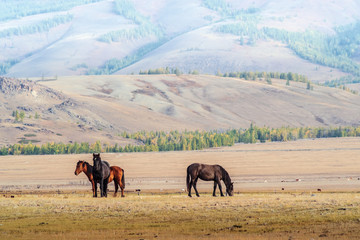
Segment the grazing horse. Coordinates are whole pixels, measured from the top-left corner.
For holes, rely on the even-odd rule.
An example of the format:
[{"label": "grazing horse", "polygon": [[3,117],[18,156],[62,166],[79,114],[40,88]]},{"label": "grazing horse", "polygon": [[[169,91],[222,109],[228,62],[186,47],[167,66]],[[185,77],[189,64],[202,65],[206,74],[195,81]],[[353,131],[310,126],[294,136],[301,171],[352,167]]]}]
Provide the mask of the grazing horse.
[{"label": "grazing horse", "polygon": [[100,189],[101,197],[107,197],[107,186],[110,175],[110,166],[106,161],[102,161],[100,155],[100,153],[97,154],[93,153],[93,167],[92,172],[93,178],[95,185],[95,197],[97,197],[97,183],[101,184],[100,185]]},{"label": "grazing horse", "polygon": [[[118,190],[119,186],[121,189],[121,197],[125,197],[124,193],[125,183],[124,170],[117,166],[111,166],[110,169],[110,176],[108,182],[109,183],[113,181],[114,179],[115,190],[114,197],[116,197]],[[95,197],[95,184],[93,178],[92,172],[93,166],[88,163],[89,162],[83,161],[78,161],[76,167],[74,174],[77,176],[78,175],[83,171],[88,178],[92,185],[93,197]]]},{"label": "grazing horse", "polygon": [[188,196],[191,197],[191,190],[192,186],[193,186],[197,196],[200,197],[196,187],[197,181],[199,179],[207,181],[214,181],[213,196],[216,196],[215,193],[218,184],[221,196],[224,196],[222,191],[221,180],[223,180],[226,186],[226,191],[231,197],[233,194],[233,184],[228,173],[224,168],[219,165],[210,165],[195,163],[192,164],[187,167],[187,177],[186,182],[187,184]]}]

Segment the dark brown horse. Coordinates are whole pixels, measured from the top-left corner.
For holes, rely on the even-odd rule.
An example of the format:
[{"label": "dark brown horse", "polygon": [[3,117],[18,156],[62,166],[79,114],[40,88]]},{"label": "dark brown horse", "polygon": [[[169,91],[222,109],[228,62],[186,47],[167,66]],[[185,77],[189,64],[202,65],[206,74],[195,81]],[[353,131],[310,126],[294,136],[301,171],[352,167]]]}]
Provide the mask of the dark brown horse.
[{"label": "dark brown horse", "polygon": [[[110,169],[110,176],[108,180],[108,184],[114,180],[115,190],[114,196],[116,196],[118,191],[119,186],[121,189],[121,197],[125,197],[124,192],[125,185],[124,170],[117,166],[111,166]],[[82,172],[84,172],[90,182],[91,182],[92,186],[93,193],[93,197],[95,197],[95,184],[93,179],[92,170],[93,166],[88,163],[89,162],[83,161],[78,161],[76,166],[75,173],[76,176],[80,174]]]},{"label": "dark brown horse", "polygon": [[214,181],[213,196],[216,196],[215,193],[218,184],[221,196],[224,196],[222,191],[221,180],[223,180],[226,186],[226,191],[229,196],[233,196],[233,184],[228,173],[224,168],[219,165],[210,165],[196,163],[190,164],[187,169],[187,177],[186,182],[187,184],[188,196],[191,197],[191,189],[193,186],[197,196],[200,197],[196,187],[197,182],[199,178],[206,181]]},{"label": "dark brown horse", "polygon": [[107,197],[107,190],[108,180],[110,176],[110,166],[108,162],[104,161],[101,160],[100,153],[93,153],[93,167],[92,172],[93,178],[95,185],[95,197],[97,197],[97,185],[99,182],[100,188],[100,196],[103,197]]}]

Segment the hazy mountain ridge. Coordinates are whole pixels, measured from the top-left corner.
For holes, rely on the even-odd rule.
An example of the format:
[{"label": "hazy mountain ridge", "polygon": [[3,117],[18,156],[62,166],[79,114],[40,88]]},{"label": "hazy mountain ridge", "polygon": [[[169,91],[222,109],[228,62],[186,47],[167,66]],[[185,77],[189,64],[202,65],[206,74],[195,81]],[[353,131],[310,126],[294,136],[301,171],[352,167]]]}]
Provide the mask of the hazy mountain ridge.
[{"label": "hazy mountain ridge", "polygon": [[[317,81],[329,80],[348,75],[334,68],[332,63],[326,63],[329,67],[324,66],[314,58],[299,57],[289,43],[259,35],[264,27],[299,33],[308,30],[331,35],[335,33],[335,27],[356,23],[359,19],[360,5],[355,1],[296,1],[275,0],[271,1],[213,1],[209,0],[197,1],[131,1],[127,0],[105,1],[82,1],[62,12],[48,12],[22,17],[17,19],[0,22],[0,31],[15,27],[20,27],[30,23],[52,18],[56,15],[71,15],[71,22],[58,25],[45,32],[14,36],[0,39],[3,54],[1,59],[8,76],[23,77],[46,76],[60,76],[93,73],[137,74],[141,70],[162,67],[177,67],[185,73],[195,69],[202,73],[209,73],[239,71],[268,71],[293,72],[308,75],[310,80]],[[238,34],[220,32],[216,30],[219,26],[231,24],[242,24],[249,30],[242,29]],[[100,40],[105,36],[112,36],[108,43]],[[126,6],[128,11],[117,11],[117,6],[120,10]],[[17,60],[15,64],[6,62],[13,59]]]}]

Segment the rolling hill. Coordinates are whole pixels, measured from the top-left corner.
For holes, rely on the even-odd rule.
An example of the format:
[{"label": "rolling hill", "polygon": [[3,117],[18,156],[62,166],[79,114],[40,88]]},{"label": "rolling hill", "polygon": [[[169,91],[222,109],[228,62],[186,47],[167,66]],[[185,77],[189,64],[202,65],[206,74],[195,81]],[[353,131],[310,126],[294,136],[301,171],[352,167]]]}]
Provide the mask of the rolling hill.
[{"label": "rolling hill", "polygon": [[[0,144],[11,144],[24,141],[41,142],[88,142],[93,143],[98,140],[112,144],[117,143],[123,146],[131,141],[120,136],[123,131],[158,130],[207,130],[237,128],[248,128],[252,122],[259,126],[279,127],[286,126],[358,126],[360,117],[360,96],[338,89],[314,85],[312,90],[307,89],[306,83],[291,82],[289,87],[284,80],[272,79],[272,84],[267,83],[265,79],[249,80],[219,77],[208,75],[145,75],[79,76],[65,77],[44,81],[32,81],[2,78],[0,80],[1,115],[0,120]],[[23,121],[15,121],[13,111],[24,112]]]}]

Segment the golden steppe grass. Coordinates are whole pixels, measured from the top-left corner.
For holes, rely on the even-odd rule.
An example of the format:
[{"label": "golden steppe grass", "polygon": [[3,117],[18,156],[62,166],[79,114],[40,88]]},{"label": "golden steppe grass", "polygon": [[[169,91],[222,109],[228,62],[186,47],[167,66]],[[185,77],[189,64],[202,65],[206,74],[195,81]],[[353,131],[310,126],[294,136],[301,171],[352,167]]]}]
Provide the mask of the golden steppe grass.
[{"label": "golden steppe grass", "polygon": [[[360,163],[359,159],[360,153],[360,138],[334,138],[330,139],[301,140],[289,142],[270,142],[259,144],[240,144],[230,147],[211,149],[199,151],[165,152],[135,153],[101,153],[102,159],[107,161],[112,165],[120,166],[125,170],[126,190],[131,191],[138,189],[160,192],[169,191],[179,192],[186,188],[185,180],[186,176],[186,167],[194,162],[222,165],[229,173],[234,182],[235,192],[254,191],[281,191],[282,188],[293,191],[316,191],[320,189],[324,191],[357,191],[360,187],[359,175]],[[92,164],[92,155],[88,154],[70,155],[13,156],[0,156],[0,190],[25,189],[77,189],[91,189],[85,174],[74,175],[75,166],[78,160],[85,160]],[[211,190],[213,184],[199,181],[198,188],[207,191]],[[108,189],[114,190],[112,182]]]},{"label": "golden steppe grass", "polygon": [[[107,198],[92,198],[91,189],[84,174],[75,177],[74,172],[76,162],[81,159],[91,162],[91,155],[23,156],[8,156],[0,157],[0,239],[321,239],[357,239],[360,234],[360,192],[359,170],[360,143],[359,138],[338,138],[330,139],[303,140],[283,143],[271,142],[260,144],[241,144],[229,147],[190,152],[101,154],[103,159],[109,161],[111,165],[119,165],[125,169],[127,189],[125,198],[113,197],[111,192]],[[219,163],[227,169],[235,183],[235,197],[211,197],[212,184],[199,181],[200,198],[188,198],[185,191],[185,167],[192,162]],[[139,188],[142,190],[139,196],[134,190]],[[113,190],[112,184],[108,189]]]},{"label": "golden steppe grass", "polygon": [[249,193],[237,194],[232,197],[213,197],[209,194],[204,194],[199,198],[189,198],[185,193],[179,194],[154,194],[148,193],[139,195],[132,193],[123,198],[108,197],[107,199],[93,198],[86,192],[36,192],[13,193],[12,196],[4,194],[0,199],[0,239],[158,239],[318,239],[323,237],[327,239],[357,239],[360,233],[360,194],[355,192],[341,193],[267,193]]}]

